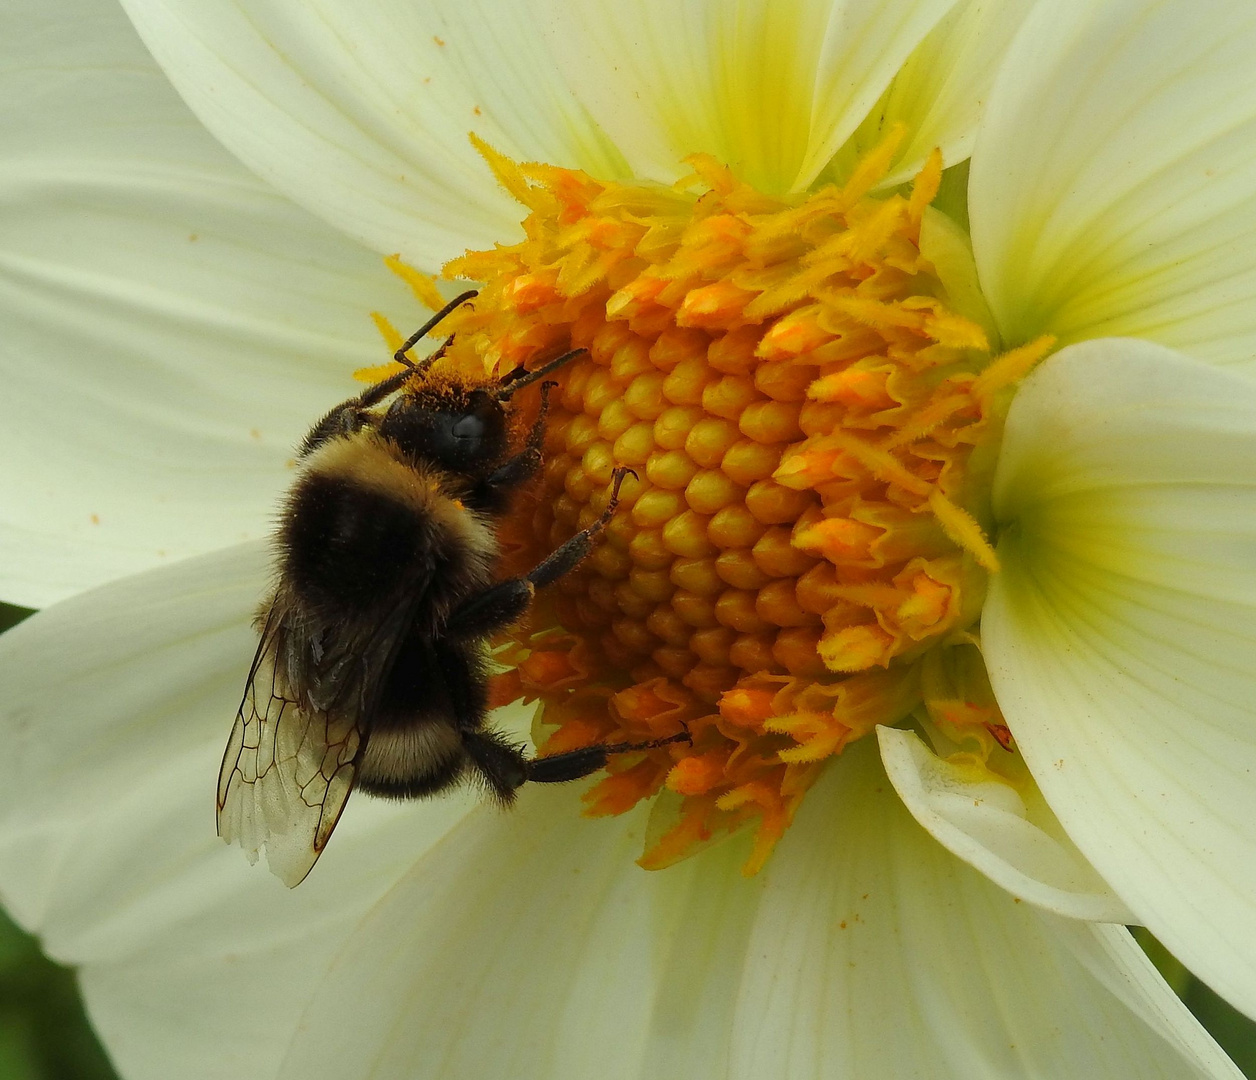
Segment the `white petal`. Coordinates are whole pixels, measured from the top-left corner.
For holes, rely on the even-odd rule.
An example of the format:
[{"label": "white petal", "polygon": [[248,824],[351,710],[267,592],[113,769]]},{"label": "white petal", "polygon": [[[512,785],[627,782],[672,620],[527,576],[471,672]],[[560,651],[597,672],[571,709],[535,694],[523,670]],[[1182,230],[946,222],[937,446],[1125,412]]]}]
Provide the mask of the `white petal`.
[{"label": "white petal", "polygon": [[[131,895],[92,932],[103,942],[120,929],[122,942],[109,941],[107,958],[87,958],[57,935],[57,912],[50,913],[45,940],[49,951],[64,963],[80,962],[79,977],[89,1016],[121,1073],[130,1080],[225,1080],[276,1075],[287,1043],[313,990],[362,913],[388,889],[423,850],[438,843],[467,807],[464,799],[399,808],[368,800],[349,808],[317,872],[291,893],[260,865],[250,867],[239,852],[214,839],[212,851],[187,841],[205,830],[204,777],[216,769],[216,754],[202,754],[178,773],[165,793],[151,786],[143,803],[128,812],[102,812],[100,824],[66,847],[67,869],[55,887],[59,896],[86,884],[100,886],[95,854],[87,858],[88,845],[104,846],[110,879],[107,902],[126,889]],[[142,821],[160,812],[165,830],[182,838],[181,858],[170,857],[159,873],[127,881],[127,873],[153,856]]]},{"label": "white petal", "polygon": [[[935,846],[896,803],[869,743],[855,748],[812,793],[765,876],[740,880],[738,840],[658,875],[634,868],[645,814],[593,824],[576,818],[575,791],[532,790],[510,816],[449,799],[402,807],[356,801],[315,874],[293,893],[213,838],[209,803],[218,753],[251,650],[247,618],[263,580],[257,547],[195,560],[106,587],[39,614],[0,641],[0,676],[9,699],[0,718],[0,876],[8,903],[61,960],[80,963],[90,1011],[124,1074],[141,1079],[293,1075],[618,1077],[799,1076],[818,1053],[824,1076],[1012,1077],[1077,1075],[1084,1059],[1108,1077],[1227,1075],[1215,1049],[1120,932],[1100,948],[1007,896]],[[859,1069],[845,1069],[842,1046],[858,1050]],[[789,1070],[757,1067],[786,1058]]]},{"label": "white petal", "polygon": [[[307,1077],[320,1070],[345,1079],[426,1076],[543,1078],[702,1077],[727,1054],[727,1031],[739,955],[723,952],[723,938],[744,941],[758,885],[738,882],[737,859],[744,851],[721,848],[663,875],[650,875],[633,864],[642,844],[645,814],[594,823],[580,818],[575,791],[526,789],[508,817],[485,810],[468,818],[363,920],[309,1009],[281,1077]],[[356,1003],[353,1025],[340,1021],[346,999]],[[659,1046],[642,1036],[656,1024]]]},{"label": "white petal", "polygon": [[344,1078],[508,1076],[549,1080],[697,1080],[727,1077],[962,1078],[1077,1075],[1090,1062],[1103,1077],[1237,1076],[1122,930],[1111,936],[1111,956],[1098,956],[1091,929],[1037,915],[952,858],[917,828],[896,801],[869,745],[855,750],[809,797],[797,822],[760,878],[747,881],[736,872],[746,846],[737,840],[654,875],[633,866],[646,815],[601,822],[580,821],[572,792],[529,791],[509,818],[472,814],[363,920],[305,1016],[282,1076],[295,1079],[324,1072]]},{"label": "white petal", "polygon": [[849,749],[830,781],[814,787],[774,861],[747,952],[734,1029],[734,1077],[894,1078],[898,1080],[1006,1080],[1013,1078],[1136,1078],[1240,1075],[1162,981],[1123,928],[1098,926],[1052,917],[1014,899],[935,844],[898,803],[868,743]]},{"label": "white petal", "polygon": [[705,0],[684,4],[655,0],[627,5],[609,0],[565,0],[553,22],[556,52],[582,99],[625,153],[635,173],[666,179],[675,178],[680,159],[697,151],[710,153],[762,190],[782,191],[807,187],[871,110],[911,52],[956,0]]},{"label": "white petal", "polygon": [[860,155],[874,148],[891,125],[901,122],[909,131],[883,186],[909,181],[935,147],[940,147],[947,167],[969,158],[975,141],[978,124],[1006,50],[1033,6],[1032,0],[969,0],[954,7],[917,46],[898,72],[885,94],[839,151],[828,169],[837,176],[843,175]]},{"label": "white petal", "polygon": [[213,780],[255,642],[250,617],[265,583],[260,547],[249,545],[114,583],[41,612],[0,638],[0,729],[7,752],[0,758],[0,879],[5,905],[24,926],[39,932],[52,957],[79,966],[90,1015],[127,1078],[222,1078],[273,1075],[306,1000],[356,919],[469,809],[471,795],[405,806],[355,798],[316,872],[293,892],[213,835]]},{"label": "white petal", "polygon": [[512,157],[587,168],[602,175],[622,172],[622,160],[566,85],[541,34],[542,15],[536,3],[453,0],[361,4],[348,0],[278,0],[263,7],[239,3],[188,4],[180,0],[124,0],[124,5],[158,61],[202,121],[247,164],[301,204],[382,253],[398,251],[430,271],[469,247],[487,247],[516,235],[523,212],[498,185],[467,138],[472,131]]},{"label": "white petal", "polygon": [[1143,336],[1218,363],[1256,364],[1256,195],[1256,8],[1233,0],[1157,3],[1140,0],[1061,0],[1040,6],[1018,36],[995,85],[974,154],[970,180],[970,207],[974,246],[983,283],[1006,339],[1016,344],[1048,330],[1066,341],[1103,336]]},{"label": "white petal", "polygon": [[990,772],[978,775],[940,757],[913,732],[880,726],[878,733],[883,762],[892,784],[914,817],[936,840],[1012,894],[1062,916],[1122,924],[1136,921],[1065,835],[1031,780],[1019,788]]},{"label": "white petal", "polygon": [[1072,839],[1137,916],[1193,971],[1242,1010],[1256,1016],[1256,585],[1256,382],[1144,342],[1101,340],[1064,349],[1027,380],[1012,405],[994,491],[1003,571],[993,578],[982,624],[984,649],[998,701],[1040,788]]},{"label": "white petal", "polygon": [[[190,8],[173,0],[124,0],[156,58],[206,125],[258,172],[307,207],[383,251],[398,248],[429,268],[460,252],[514,236],[520,212],[498,188],[466,140],[472,130],[514,157],[582,167],[598,175],[677,178],[682,158],[697,151],[710,152],[767,191],[807,186],[874,106],[903,63],[956,0],[701,0],[680,5],[657,0],[629,6],[598,0],[387,3],[365,12],[347,0],[310,4],[287,0],[257,12],[226,4]],[[964,33],[947,55],[963,56],[985,75],[986,53]],[[940,94],[949,117],[952,95],[968,103],[970,91],[953,84]]]},{"label": "white petal", "polygon": [[0,172],[0,320],[0,395],[5,403],[0,452],[0,598],[33,606],[145,567],[266,532],[294,439],[328,406],[356,391],[350,373],[384,355],[368,312],[377,307],[400,321],[420,318],[419,307],[373,254],[335,234],[254,179],[199,126],[145,52],[122,13],[108,0],[28,1],[7,16],[0,44],[0,125],[6,151]]}]

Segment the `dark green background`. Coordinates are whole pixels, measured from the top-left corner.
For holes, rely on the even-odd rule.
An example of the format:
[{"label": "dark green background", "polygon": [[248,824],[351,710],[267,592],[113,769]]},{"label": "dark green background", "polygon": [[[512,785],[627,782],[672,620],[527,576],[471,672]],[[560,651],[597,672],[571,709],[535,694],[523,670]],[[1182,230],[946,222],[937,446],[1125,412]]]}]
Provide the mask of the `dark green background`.
[{"label": "dark green background", "polygon": [[[113,1080],[115,1075],[86,1019],[72,972],[49,961],[41,954],[37,942],[0,913],[0,1080]],[[1235,1011],[1190,974],[1147,932],[1138,928],[1134,935],[1177,993],[1249,1078],[1256,1080],[1256,1025]],[[29,615],[26,610],[0,604],[0,632]]]}]

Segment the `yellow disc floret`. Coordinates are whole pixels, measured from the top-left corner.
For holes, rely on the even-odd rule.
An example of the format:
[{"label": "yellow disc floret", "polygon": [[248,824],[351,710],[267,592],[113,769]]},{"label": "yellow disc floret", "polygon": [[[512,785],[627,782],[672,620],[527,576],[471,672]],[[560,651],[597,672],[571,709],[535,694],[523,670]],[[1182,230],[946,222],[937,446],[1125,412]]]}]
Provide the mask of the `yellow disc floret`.
[{"label": "yellow disc floret", "polygon": [[[864,160],[847,184],[792,198],[760,195],[704,155],[689,159],[693,174],[674,186],[599,182],[578,171],[513,163],[481,147],[507,189],[529,209],[522,242],[455,260],[445,275],[485,283],[476,302],[451,318],[451,363],[486,364],[498,375],[574,347],[588,354],[556,374],[542,476],[501,531],[513,570],[528,569],[602,511],[615,467],[631,466],[617,514],[586,564],[539,597],[530,617],[497,654],[512,668],[497,687],[498,700],[539,699],[543,754],[592,743],[651,740],[688,727],[693,743],[613,759],[606,776],[585,795],[590,814],[613,814],[659,794],[642,865],[664,867],[716,836],[751,822],[758,830],[748,873],[762,865],[827,758],[880,724],[899,722],[923,704],[941,721],[1007,739],[982,672],[970,678],[938,651],[959,647],[981,664],[972,633],[996,557],[982,525],[991,458],[1010,387],[1046,352],[1047,340],[992,358],[983,327],[953,311],[937,271],[920,250],[921,224],[941,180],[941,156],[933,155],[906,194],[871,195],[894,151],[893,138]],[[987,690],[980,701],[966,701],[965,680]]]}]

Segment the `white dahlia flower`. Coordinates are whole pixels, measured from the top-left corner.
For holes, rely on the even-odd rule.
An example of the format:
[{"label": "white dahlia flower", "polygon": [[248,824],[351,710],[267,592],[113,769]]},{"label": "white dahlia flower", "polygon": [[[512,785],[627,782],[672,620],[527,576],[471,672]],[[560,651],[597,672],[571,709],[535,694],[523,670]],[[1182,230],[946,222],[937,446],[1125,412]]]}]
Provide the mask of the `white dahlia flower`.
[{"label": "white dahlia flower", "polygon": [[[54,958],[78,967],[89,1013],[123,1075],[130,1078],[788,1078],[1231,1077],[1239,1074],[1164,984],[1121,924],[1143,924],[1234,1006],[1256,1017],[1256,8],[1225,0],[620,0],[265,0],[14,0],[0,19],[2,381],[0,597],[46,609],[0,639],[0,897]],[[592,786],[524,790],[508,814],[468,793],[395,805],[356,797],[310,879],[292,892],[213,836],[213,781],[257,639],[250,621],[266,586],[265,537],[305,427],[354,390],[352,372],[388,360],[378,333],[421,323],[440,271],[481,284],[450,356],[499,371],[560,345],[588,348],[556,393],[543,478],[502,531],[530,559],[590,518],[615,466],[638,470],[603,545],[506,643],[499,693],[542,702],[534,732],[549,750],[689,728],[694,741],[618,758]],[[524,733],[531,709],[497,718]]]}]

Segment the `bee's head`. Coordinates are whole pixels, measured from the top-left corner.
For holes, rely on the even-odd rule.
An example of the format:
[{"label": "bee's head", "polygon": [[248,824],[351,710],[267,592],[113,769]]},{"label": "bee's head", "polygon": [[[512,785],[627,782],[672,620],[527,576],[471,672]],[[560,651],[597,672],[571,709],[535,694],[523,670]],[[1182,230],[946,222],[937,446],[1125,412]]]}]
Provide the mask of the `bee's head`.
[{"label": "bee's head", "polygon": [[447,384],[402,395],[391,404],[380,425],[380,434],[393,441],[412,461],[427,463],[458,474],[477,477],[491,471],[507,454],[509,447],[509,426],[505,405],[490,388]]}]

